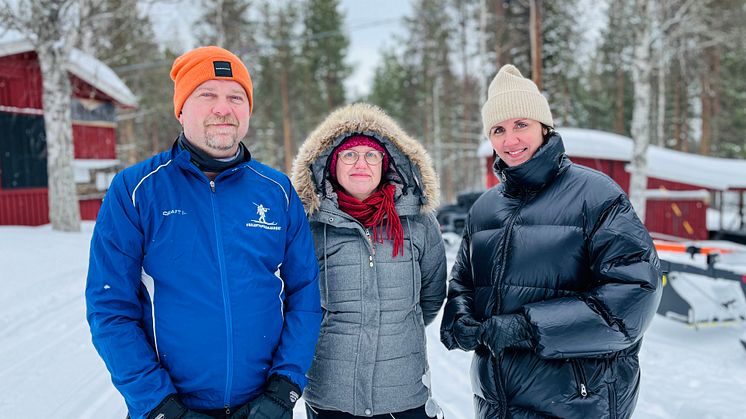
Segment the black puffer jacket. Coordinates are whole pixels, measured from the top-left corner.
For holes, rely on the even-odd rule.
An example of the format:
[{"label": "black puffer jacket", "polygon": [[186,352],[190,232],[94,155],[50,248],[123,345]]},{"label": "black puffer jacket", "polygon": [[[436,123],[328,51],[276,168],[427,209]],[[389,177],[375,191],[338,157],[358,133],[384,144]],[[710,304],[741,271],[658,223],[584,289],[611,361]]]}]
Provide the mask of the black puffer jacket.
[{"label": "black puffer jacket", "polygon": [[635,406],[640,380],[638,354],[642,335],[654,316],[661,294],[659,261],[650,236],[634,212],[624,192],[607,176],[587,168],[575,165],[566,157],[560,136],[554,133],[532,159],[519,166],[508,167],[498,160],[495,168],[503,182],[484,194],[472,207],[458,257],[452,272],[441,330],[441,340],[450,349],[457,347],[454,323],[465,314],[481,322],[495,315],[522,313],[528,320],[532,349],[507,348],[495,358],[485,346],[476,349],[471,369],[476,415],[480,418],[629,418]]}]

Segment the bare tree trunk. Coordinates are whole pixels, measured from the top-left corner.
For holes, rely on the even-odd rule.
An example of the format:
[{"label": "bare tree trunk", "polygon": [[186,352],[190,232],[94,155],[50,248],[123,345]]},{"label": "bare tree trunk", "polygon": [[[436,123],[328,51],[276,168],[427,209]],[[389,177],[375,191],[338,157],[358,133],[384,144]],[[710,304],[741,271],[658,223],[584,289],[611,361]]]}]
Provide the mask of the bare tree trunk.
[{"label": "bare tree trunk", "polygon": [[[656,137],[658,146],[665,147],[665,128],[666,94],[666,73],[668,69],[668,60],[666,55],[669,49],[666,34],[661,30],[657,51],[658,55],[657,88]],[[660,23],[666,20],[665,9],[665,2],[661,1],[658,5],[658,9],[656,26],[660,27]]]},{"label": "bare tree trunk", "polygon": [[479,102],[485,101],[487,98],[487,85],[489,77],[489,73],[488,70],[489,66],[487,54],[487,0],[480,0],[479,23],[479,34],[480,38],[479,43],[480,70],[479,81]]},{"label": "bare tree trunk", "polygon": [[711,121],[711,113],[710,82],[708,74],[709,69],[705,65],[705,69],[700,74],[700,82],[701,88],[700,92],[701,110],[701,134],[699,148],[699,154],[704,155],[710,155],[711,129],[710,125]]},{"label": "bare tree trunk", "polygon": [[614,119],[613,128],[615,133],[622,135],[626,134],[625,129],[625,74],[623,69],[619,66],[616,71],[614,102]]},{"label": "bare tree trunk", "polygon": [[720,99],[722,94],[722,83],[720,82],[721,62],[721,47],[715,46],[712,64],[712,98],[711,109],[712,113],[711,130],[712,139],[711,144],[712,150],[718,150],[720,145],[719,140],[721,137],[719,131],[719,125],[718,123],[721,110],[721,103]]},{"label": "bare tree trunk", "polygon": [[225,14],[224,1],[222,0],[216,0],[216,45],[222,47],[226,47],[226,31],[224,25],[224,12]]},{"label": "bare tree trunk", "polygon": [[541,29],[540,14],[541,0],[530,0],[530,33],[531,53],[532,75],[532,79],[537,86],[539,90],[543,90],[542,77],[542,68],[541,64],[542,60],[541,46]]},{"label": "bare tree trunk", "polygon": [[54,39],[38,45],[37,52],[42,73],[44,117],[47,145],[48,195],[50,221],[54,230],[63,231],[80,231],[80,211],[72,168],[73,152],[72,120],[70,107],[72,91],[67,71],[68,52]]},{"label": "bare tree trunk", "polygon": [[688,96],[686,93],[687,91],[687,86],[685,83],[683,86],[683,91],[681,115],[682,132],[681,133],[681,144],[682,146],[681,151],[685,152],[689,152],[689,130],[687,126],[689,117]]},{"label": "bare tree trunk", "polygon": [[711,154],[714,128],[714,120],[718,106],[717,101],[718,94],[715,87],[718,76],[720,64],[719,53],[717,47],[708,47],[703,51],[704,65],[700,74],[701,87],[700,96],[702,110],[701,119],[701,136],[699,153],[703,155],[707,155]]},{"label": "bare tree trunk", "polygon": [[[460,97],[461,111],[460,120],[457,125],[458,131],[454,136],[452,132],[451,138],[460,138],[469,130],[467,122],[471,111],[469,103],[472,98],[469,80],[470,71],[468,66],[469,58],[467,38],[467,33],[468,29],[467,24],[468,15],[465,2],[459,2],[459,11],[461,62],[461,69],[462,91]],[[459,175],[459,183],[464,185],[464,171],[453,170],[458,161],[454,159],[448,159],[448,175],[445,179],[446,183],[446,198],[448,202],[454,199],[454,178]],[[444,174],[438,174],[442,178]]]},{"label": "bare tree trunk", "polygon": [[678,131],[676,137],[679,151],[685,152],[689,152],[689,131],[688,127],[689,109],[688,81],[690,76],[687,72],[688,67],[686,61],[684,50],[680,49],[678,61],[678,74],[676,95],[677,113],[676,119],[677,125],[675,128]]},{"label": "bare tree trunk", "polygon": [[498,70],[503,65],[508,63],[510,59],[509,46],[503,44],[503,34],[505,33],[506,23],[506,12],[504,3],[504,0],[494,0],[495,24],[495,44],[496,62]]},{"label": "bare tree trunk", "polygon": [[289,103],[288,74],[285,66],[282,66],[280,77],[280,89],[283,118],[283,133],[284,155],[284,159],[285,173],[291,173],[292,161],[294,153],[291,134],[292,132],[291,127]]},{"label": "bare tree trunk", "polygon": [[119,131],[118,142],[121,146],[122,153],[117,153],[117,158],[125,162],[126,166],[129,166],[137,163],[138,159],[137,152],[138,148],[136,143],[136,139],[134,131],[134,122],[135,116],[130,113],[122,115],[122,118],[118,119]]},{"label": "bare tree trunk", "polygon": [[635,40],[633,64],[632,71],[635,97],[631,130],[634,141],[633,154],[631,164],[630,191],[630,200],[641,221],[645,222],[647,179],[647,158],[646,154],[650,139],[650,126],[649,121],[651,104],[650,65],[650,15],[652,6],[648,0],[636,0],[635,9],[635,15],[640,19],[635,28]]},{"label": "bare tree trunk", "polygon": [[681,151],[683,150],[682,133],[682,108],[681,104],[682,88],[682,78],[679,74],[676,79],[675,82],[673,102],[673,115],[672,119],[673,131],[673,137],[676,142],[676,149]]},{"label": "bare tree trunk", "polygon": [[657,73],[657,79],[658,77],[657,85],[658,89],[657,94],[657,110],[656,114],[657,118],[656,127],[656,134],[657,144],[662,147],[664,147],[666,142],[665,139],[665,124],[666,102],[666,71],[664,67],[665,65],[664,59],[660,59],[659,66]]}]

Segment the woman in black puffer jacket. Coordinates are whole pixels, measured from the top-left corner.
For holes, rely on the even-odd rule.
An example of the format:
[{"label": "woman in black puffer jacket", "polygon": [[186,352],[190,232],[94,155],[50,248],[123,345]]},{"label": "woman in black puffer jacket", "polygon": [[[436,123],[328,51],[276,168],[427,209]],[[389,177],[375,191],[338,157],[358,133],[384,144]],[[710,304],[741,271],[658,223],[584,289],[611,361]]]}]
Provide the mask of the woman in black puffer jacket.
[{"label": "woman in black puffer jacket", "polygon": [[441,340],[450,349],[475,350],[471,369],[476,417],[482,418],[629,418],[634,410],[640,383],[638,355],[642,336],[655,314],[661,293],[659,261],[650,236],[634,212],[626,195],[608,176],[573,163],[566,157],[561,137],[552,129],[553,123],[548,104],[531,80],[525,79],[515,67],[506,64],[490,84],[489,97],[482,110],[484,127],[498,157],[494,167],[502,183],[484,194],[471,208],[460,251],[452,272],[441,329]]}]

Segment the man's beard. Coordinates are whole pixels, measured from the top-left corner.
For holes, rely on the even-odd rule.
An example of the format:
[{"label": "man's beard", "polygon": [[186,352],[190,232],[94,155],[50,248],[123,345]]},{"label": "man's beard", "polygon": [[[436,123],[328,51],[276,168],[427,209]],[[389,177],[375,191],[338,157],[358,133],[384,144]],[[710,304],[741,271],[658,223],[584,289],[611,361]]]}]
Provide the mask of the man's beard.
[{"label": "man's beard", "polygon": [[[234,148],[240,140],[237,133],[239,124],[236,118],[231,115],[228,115],[224,117],[215,117],[205,121],[205,143],[209,148],[222,151],[230,150]],[[208,133],[208,130],[212,128],[209,126],[215,124],[230,124],[234,126],[224,130],[229,132],[227,132],[216,135]],[[216,137],[224,137],[227,135],[232,136],[231,141],[227,143],[223,140]],[[212,127],[213,130],[218,128]]]}]

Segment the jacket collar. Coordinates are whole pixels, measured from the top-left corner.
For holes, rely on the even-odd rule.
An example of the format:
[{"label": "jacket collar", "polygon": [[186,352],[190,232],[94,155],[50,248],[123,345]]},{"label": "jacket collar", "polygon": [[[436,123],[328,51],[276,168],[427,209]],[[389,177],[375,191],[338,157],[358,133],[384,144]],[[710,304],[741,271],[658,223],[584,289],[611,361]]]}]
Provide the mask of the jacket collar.
[{"label": "jacket collar", "polygon": [[532,158],[520,165],[511,167],[498,158],[494,162],[493,169],[497,176],[504,185],[505,190],[508,194],[513,195],[536,192],[542,189],[556,177],[560,172],[565,170],[570,164],[570,160],[566,157],[563,142],[559,134],[553,133],[548,139],[544,145],[540,147]]},{"label": "jacket collar", "polygon": [[[206,175],[193,163],[191,153],[179,144],[179,138],[177,138],[172,145],[170,152],[171,158],[175,164],[183,169],[195,174],[200,175],[206,179],[207,179]],[[244,161],[218,174],[217,178],[229,175],[236,172],[238,169],[250,166],[254,160],[252,159],[250,154],[247,149],[244,157]]]},{"label": "jacket collar", "polygon": [[422,144],[405,133],[398,124],[380,109],[371,105],[359,103],[344,107],[332,113],[310,134],[301,147],[294,161],[291,179],[305,208],[307,214],[311,215],[321,210],[332,211],[337,208],[336,195],[328,178],[328,169],[329,157],[340,143],[353,134],[363,134],[374,138],[382,144],[388,152],[391,164],[387,173],[383,174],[383,180],[397,186],[395,197],[398,215],[408,215],[433,211],[439,203],[439,184],[431,160]]}]

